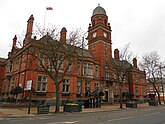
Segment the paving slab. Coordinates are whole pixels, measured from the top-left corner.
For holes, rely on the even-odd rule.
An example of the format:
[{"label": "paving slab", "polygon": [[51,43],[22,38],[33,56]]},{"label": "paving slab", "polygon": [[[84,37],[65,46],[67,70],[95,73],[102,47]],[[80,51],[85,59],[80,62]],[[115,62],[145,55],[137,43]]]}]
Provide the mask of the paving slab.
[{"label": "paving slab", "polygon": [[[2,108],[4,107],[0,107],[0,118],[10,117],[10,118],[14,117],[12,118],[23,117],[31,117],[36,116],[49,115],[53,115],[55,111],[55,106],[50,106],[50,109],[49,114],[37,114],[37,107],[31,107],[30,114],[28,114],[28,107],[20,107],[14,108],[15,107],[11,108],[13,107],[6,108],[8,107]],[[121,110],[119,106],[121,105],[117,104],[113,104],[115,105],[107,104],[106,105],[102,105],[101,108],[83,108],[81,113],[92,112],[97,112],[108,111]],[[138,107],[136,108],[144,108],[149,107],[148,103],[144,103],[146,104],[138,104]],[[63,107],[60,107],[60,113],[64,112],[63,111]],[[123,109],[126,109],[125,104],[123,104]]]}]

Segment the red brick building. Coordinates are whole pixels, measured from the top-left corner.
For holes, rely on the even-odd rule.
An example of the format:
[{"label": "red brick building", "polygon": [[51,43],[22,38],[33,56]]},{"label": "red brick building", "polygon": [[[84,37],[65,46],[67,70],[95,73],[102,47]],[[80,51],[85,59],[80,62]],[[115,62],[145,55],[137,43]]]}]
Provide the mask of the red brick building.
[{"label": "red brick building", "polygon": [[[155,82],[155,85],[160,95],[160,99],[162,102],[165,98],[163,100],[163,98],[165,94],[164,95],[165,91],[165,88],[164,90],[165,86],[165,78],[160,79],[162,78],[156,78],[157,82]],[[155,98],[158,99],[158,96],[154,87],[153,84],[148,81],[147,82],[147,94],[155,94],[156,95]]]},{"label": "red brick building", "polygon": [[[65,80],[60,86],[60,95],[61,99],[74,99],[86,98],[85,94],[88,89],[93,92],[98,89],[106,94],[101,99],[107,102],[114,102],[114,98],[120,98],[117,96],[119,93],[119,87],[114,78],[114,74],[113,69],[115,68],[112,61],[119,61],[119,52],[115,54],[113,59],[112,55],[112,51],[111,28],[110,23],[108,23],[108,17],[105,10],[100,5],[94,9],[88,29],[88,34],[87,38],[88,42],[88,50],[84,49],[83,52],[83,65],[81,60],[79,60],[75,63],[71,65],[70,70],[70,75],[66,75]],[[24,92],[18,96],[20,100],[23,97],[29,98],[29,93],[26,89],[27,81],[32,80],[33,82],[33,88],[37,91],[33,95],[32,99],[36,100],[47,99],[55,99],[55,87],[52,80],[42,71],[34,68],[39,68],[39,63],[36,61],[32,63],[30,61],[31,56],[25,53],[24,51],[31,47],[32,44],[38,41],[34,38],[31,38],[33,28],[33,24],[34,18],[32,14],[27,23],[27,29],[25,37],[22,48],[17,48],[16,43],[17,39],[16,35],[13,39],[13,44],[11,52],[8,53],[8,58],[5,62],[5,66],[3,66],[3,72],[1,76],[1,83],[3,82],[1,94],[5,97],[10,96],[9,91],[13,88],[17,86],[21,86],[24,90]],[[130,63],[130,69],[128,78],[125,82],[123,86],[123,92],[131,92],[134,94],[133,98],[137,98],[141,99],[145,98],[146,94],[146,77],[145,72],[138,69],[137,65],[137,61],[135,58],[132,66]],[[61,38],[65,40],[66,36],[66,30],[64,27],[61,31]],[[81,84],[81,68],[83,71],[83,79]],[[78,52],[78,55],[82,57],[81,52]]]},{"label": "red brick building", "polygon": [[[3,83],[3,79],[5,76],[5,65],[6,59],[2,58],[0,58],[0,93],[2,90]],[[1,93],[0,96],[2,95]]]}]

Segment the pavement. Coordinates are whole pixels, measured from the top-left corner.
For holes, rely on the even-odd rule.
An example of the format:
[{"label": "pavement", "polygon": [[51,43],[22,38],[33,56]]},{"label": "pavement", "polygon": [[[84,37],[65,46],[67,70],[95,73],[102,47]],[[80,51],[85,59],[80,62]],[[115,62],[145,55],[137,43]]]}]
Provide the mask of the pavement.
[{"label": "pavement", "polygon": [[[55,111],[55,107],[54,106],[50,106],[49,114],[37,114],[37,107],[31,107],[30,112],[30,114],[28,114],[28,107],[0,107],[0,118],[11,118],[26,117],[40,116],[51,115],[55,114],[54,111]],[[79,113],[96,112],[110,111],[121,110],[119,104],[113,104],[115,105],[109,104],[105,104],[107,105],[102,105],[101,108],[82,108],[82,112]],[[145,108],[149,107],[148,103],[145,103],[141,104],[137,104],[137,108]],[[63,113],[63,107],[60,107],[60,113]],[[125,104],[123,104],[123,109],[129,109],[131,108],[126,108]]]}]

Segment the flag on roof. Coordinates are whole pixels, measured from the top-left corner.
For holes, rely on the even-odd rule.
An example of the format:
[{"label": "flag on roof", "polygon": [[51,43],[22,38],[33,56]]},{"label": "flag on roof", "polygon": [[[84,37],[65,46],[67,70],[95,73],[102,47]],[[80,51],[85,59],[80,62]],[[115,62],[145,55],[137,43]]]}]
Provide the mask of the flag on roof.
[{"label": "flag on roof", "polygon": [[51,7],[46,7],[46,10],[53,10],[53,8]]}]

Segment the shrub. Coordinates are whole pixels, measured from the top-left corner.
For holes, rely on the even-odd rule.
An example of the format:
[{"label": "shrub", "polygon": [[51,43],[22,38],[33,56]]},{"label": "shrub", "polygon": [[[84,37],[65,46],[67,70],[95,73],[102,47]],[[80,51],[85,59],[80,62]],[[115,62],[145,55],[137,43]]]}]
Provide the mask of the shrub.
[{"label": "shrub", "polygon": [[10,92],[11,95],[18,95],[18,94],[23,92],[23,90],[20,86],[16,86],[18,87],[13,88]]},{"label": "shrub", "polygon": [[10,97],[7,97],[6,102],[10,102]]},{"label": "shrub", "polygon": [[105,95],[103,91],[100,91],[99,94],[99,96],[104,96]]},{"label": "shrub", "polygon": [[11,103],[15,102],[15,101],[14,97],[11,97],[10,100]]}]

